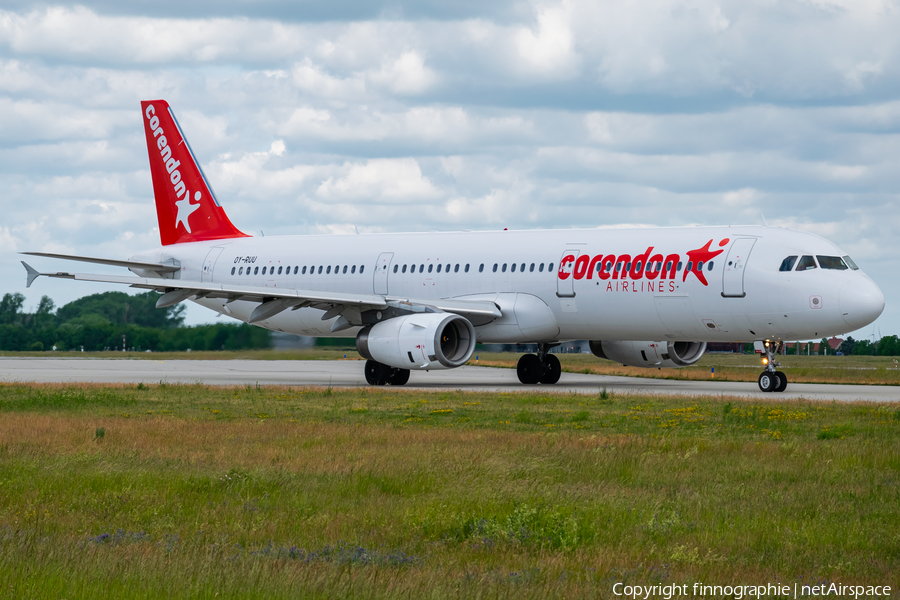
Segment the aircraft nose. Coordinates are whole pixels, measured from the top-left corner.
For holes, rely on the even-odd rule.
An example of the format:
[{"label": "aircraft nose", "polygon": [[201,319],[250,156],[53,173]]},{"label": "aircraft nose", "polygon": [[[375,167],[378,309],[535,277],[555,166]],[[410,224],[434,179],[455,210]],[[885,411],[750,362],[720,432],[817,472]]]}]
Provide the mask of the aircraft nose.
[{"label": "aircraft nose", "polygon": [[884,308],[884,295],[878,286],[871,280],[864,277],[846,283],[841,287],[839,297],[840,309],[844,319],[854,330],[867,326],[880,316]]}]

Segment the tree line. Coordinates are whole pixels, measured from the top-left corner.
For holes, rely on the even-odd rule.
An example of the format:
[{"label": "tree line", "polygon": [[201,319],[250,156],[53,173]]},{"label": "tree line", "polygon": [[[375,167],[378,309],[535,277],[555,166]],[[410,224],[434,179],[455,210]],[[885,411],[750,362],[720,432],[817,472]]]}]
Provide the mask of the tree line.
[{"label": "tree line", "polygon": [[23,310],[25,297],[19,293],[5,294],[0,302],[0,350],[13,351],[79,350],[89,351],[122,350],[124,344],[126,349],[137,351],[233,350],[270,347],[270,331],[252,325],[227,323],[184,327],[184,306],[180,304],[158,310],[155,305],[159,295],[153,291],[135,295],[119,292],[108,292],[90,295],[71,302],[57,309],[51,297],[43,296],[32,314]]}]

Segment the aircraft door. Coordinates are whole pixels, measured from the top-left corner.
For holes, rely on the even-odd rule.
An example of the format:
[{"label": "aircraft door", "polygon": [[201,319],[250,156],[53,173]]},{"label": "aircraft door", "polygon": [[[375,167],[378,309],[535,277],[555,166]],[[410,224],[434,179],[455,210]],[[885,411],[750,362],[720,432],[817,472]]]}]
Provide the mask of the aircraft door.
[{"label": "aircraft door", "polygon": [[743,298],[746,294],[744,290],[744,274],[747,261],[754,244],[757,238],[737,238],[732,245],[726,258],[723,279],[723,288],[722,297]]},{"label": "aircraft door", "polygon": [[208,253],[204,261],[201,271],[201,282],[206,281],[213,281],[213,273],[216,261],[224,249],[224,247],[213,247]]},{"label": "aircraft door", "polygon": [[393,253],[381,253],[378,258],[374,275],[374,294],[385,295],[388,293],[388,278],[389,268],[392,261]]},{"label": "aircraft door", "polygon": [[557,296],[562,298],[565,297],[575,297],[574,286],[574,278],[573,274],[575,262],[580,253],[580,249],[574,249],[570,248],[565,250],[560,259],[557,274]]}]

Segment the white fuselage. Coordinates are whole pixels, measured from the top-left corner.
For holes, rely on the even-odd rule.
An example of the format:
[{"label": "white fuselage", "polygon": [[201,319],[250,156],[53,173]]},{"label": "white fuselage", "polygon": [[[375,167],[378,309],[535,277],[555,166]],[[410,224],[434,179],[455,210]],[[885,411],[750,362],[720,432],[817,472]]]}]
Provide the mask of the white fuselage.
[{"label": "white fuselage", "polygon": [[[175,277],[223,284],[381,295],[391,299],[459,299],[488,300],[496,303],[505,316],[491,322],[474,323],[479,342],[538,342],[576,339],[633,340],[747,341],[820,338],[858,329],[873,321],[883,311],[883,293],[862,270],[814,268],[802,272],[778,270],[787,256],[845,256],[833,243],[813,234],[779,228],[747,226],[625,229],[595,229],[264,237],[175,244],[140,253],[132,259],[152,261],[178,260],[182,269]],[[258,324],[270,329],[309,336],[356,336],[358,327],[331,334],[332,319],[322,321],[322,309],[288,310]],[[257,303],[201,298],[196,303],[246,322]],[[673,273],[668,264],[678,262]]]}]

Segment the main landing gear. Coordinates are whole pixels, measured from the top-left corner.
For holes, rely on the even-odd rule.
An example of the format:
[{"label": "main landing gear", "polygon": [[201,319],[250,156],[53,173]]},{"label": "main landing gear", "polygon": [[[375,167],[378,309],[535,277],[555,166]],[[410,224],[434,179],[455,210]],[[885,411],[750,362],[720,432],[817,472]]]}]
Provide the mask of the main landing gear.
[{"label": "main landing gear", "polygon": [[368,384],[380,386],[388,384],[396,386],[400,386],[404,385],[408,382],[411,372],[407,369],[399,369],[388,366],[373,360],[367,360],[365,366],[365,376]]},{"label": "main landing gear", "polygon": [[540,343],[538,347],[538,354],[524,354],[517,363],[517,375],[521,383],[528,385],[540,383],[547,384],[554,384],[559,381],[561,374],[561,366],[557,357],[549,353],[549,349],[559,344]]},{"label": "main landing gear", "polygon": [[765,355],[764,362],[766,370],[759,376],[758,383],[760,390],[764,392],[784,392],[787,386],[787,376],[782,372],[775,369],[781,364],[773,360],[784,342],[771,342],[767,341],[764,343],[765,351]]}]

